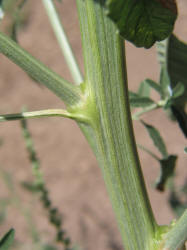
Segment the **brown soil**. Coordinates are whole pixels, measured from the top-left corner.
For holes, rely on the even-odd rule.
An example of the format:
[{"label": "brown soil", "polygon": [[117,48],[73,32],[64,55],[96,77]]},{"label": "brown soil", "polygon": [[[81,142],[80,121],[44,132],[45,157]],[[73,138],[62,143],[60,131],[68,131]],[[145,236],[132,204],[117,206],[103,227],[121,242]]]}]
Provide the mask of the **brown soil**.
[{"label": "brown soil", "polygon": [[[64,216],[64,226],[74,242],[80,245],[84,250],[119,250],[123,248],[113,212],[97,162],[85,139],[74,122],[60,118],[44,118],[29,121],[29,127],[32,133],[38,155],[41,160],[41,165],[53,202],[60,210]],[[62,103],[56,96],[46,89],[34,83],[24,72],[2,55],[0,55],[0,113],[10,113],[19,112],[24,104],[28,110],[34,110],[63,107]],[[33,1],[29,15],[27,24],[19,35],[20,44],[27,50],[65,78],[71,80],[70,75],[57,44],[42,5],[40,1]],[[3,138],[4,143],[0,150],[0,167],[10,173],[15,183],[31,180],[31,171],[22,136],[19,122],[7,122],[0,125],[0,137]],[[186,142],[177,125],[168,120],[165,114],[161,110],[144,116],[145,120],[159,128],[168,146],[169,153],[178,154],[179,156],[176,178],[177,183],[183,183],[186,173],[185,167],[187,162],[183,150]],[[155,48],[149,50],[139,49],[127,43],[127,60],[130,89],[137,89],[139,82],[148,77],[157,80],[158,76],[158,69]],[[159,172],[159,164],[141,150],[140,157],[151,202],[155,216],[159,224],[166,224],[175,218],[167,202],[168,192],[162,193],[154,190],[153,183]],[[58,4],[62,19],[78,61],[83,69],[81,45],[77,17],[74,0],[63,0],[63,4]],[[22,208],[29,209],[34,213],[32,221],[36,224],[45,241],[52,241],[54,232],[48,224],[44,211],[38,204],[38,198],[31,198],[30,194],[17,185],[14,190],[19,195]],[[16,238],[28,244],[23,249],[34,249],[28,245],[32,242],[28,237],[28,227],[20,207],[15,201],[8,209],[6,222],[0,225],[0,236],[11,227],[16,228]],[[178,0],[180,17],[176,26],[177,33],[187,39],[186,27],[187,15],[187,1]],[[137,142],[146,146],[157,153],[151,141],[143,128],[138,122],[134,122],[135,133]],[[0,181],[0,200],[7,195],[7,189],[3,181]]]}]

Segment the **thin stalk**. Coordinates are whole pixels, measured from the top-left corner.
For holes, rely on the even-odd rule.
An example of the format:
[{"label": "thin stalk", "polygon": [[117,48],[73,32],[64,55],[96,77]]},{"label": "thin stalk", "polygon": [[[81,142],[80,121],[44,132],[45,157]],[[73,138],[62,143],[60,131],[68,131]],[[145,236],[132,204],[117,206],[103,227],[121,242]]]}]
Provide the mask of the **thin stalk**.
[{"label": "thin stalk", "polygon": [[154,104],[147,107],[142,110],[137,112],[133,114],[132,115],[132,119],[134,120],[138,120],[141,118],[139,117],[146,113],[157,109],[161,107],[156,103],[154,103]]},{"label": "thin stalk", "polygon": [[140,111],[136,112],[137,113],[132,114],[132,119],[134,120],[138,120],[141,118],[139,117],[146,113],[157,109],[162,108],[166,105],[167,101],[168,100],[161,100],[159,101],[158,102],[151,105],[145,108]]},{"label": "thin stalk", "polygon": [[15,63],[18,65],[25,71],[33,78],[37,81],[43,84],[58,96],[68,105],[74,105],[80,102],[81,96],[81,92],[78,86],[74,86],[70,83],[65,80],[46,66],[23,49],[20,46],[7,36],[1,32],[0,33],[0,53],[2,53]]},{"label": "thin stalk", "polygon": [[72,76],[76,84],[79,84],[83,82],[83,78],[77,62],[65,32],[56,9],[55,4],[53,0],[42,0],[44,5],[51,24],[56,37],[62,52],[64,56]]},{"label": "thin stalk", "polygon": [[69,118],[74,119],[81,122],[89,122],[86,116],[85,116],[81,114],[77,114],[71,113],[65,110],[61,109],[48,109],[46,110],[35,111],[29,112],[24,112],[13,114],[8,114],[0,115],[0,122],[9,121],[20,120],[32,118],[49,117],[51,117],[56,116]]},{"label": "thin stalk", "polygon": [[[105,0],[77,0],[83,45],[84,59],[86,76],[85,81],[85,90],[88,100],[93,103],[90,111],[90,115],[92,119],[92,135],[95,141],[93,149],[101,167],[106,184],[118,221],[125,249],[130,250],[145,250],[155,249],[153,241],[155,234],[158,229],[151,209],[142,174],[133,133],[128,96],[127,77],[125,59],[124,44],[115,26],[112,22],[106,15],[104,8]],[[85,133],[88,139],[89,134]]]}]

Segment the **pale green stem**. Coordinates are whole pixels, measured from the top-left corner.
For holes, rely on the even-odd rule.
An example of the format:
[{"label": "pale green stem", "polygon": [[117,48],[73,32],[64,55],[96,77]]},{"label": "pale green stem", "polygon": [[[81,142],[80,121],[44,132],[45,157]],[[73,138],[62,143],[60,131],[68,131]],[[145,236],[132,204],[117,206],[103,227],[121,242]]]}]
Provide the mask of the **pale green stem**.
[{"label": "pale green stem", "polygon": [[153,104],[145,108],[144,108],[140,111],[136,112],[133,114],[132,115],[132,119],[135,120],[139,120],[141,115],[145,114],[151,111],[161,108],[165,106],[168,100],[167,99],[165,100],[161,100],[156,103]]},{"label": "pale green stem", "polygon": [[52,91],[63,100],[66,104],[71,106],[72,105],[79,103],[81,99],[81,91],[79,87],[80,86],[74,86],[70,83],[65,80],[46,66],[38,60],[32,56],[11,39],[7,36],[1,32],[0,33],[0,53],[2,53],[19,66],[33,78],[37,81],[43,84]]},{"label": "pale green stem", "polygon": [[68,111],[61,109],[49,109],[45,110],[36,111],[28,112],[23,112],[14,114],[10,114],[0,115],[0,122],[7,121],[19,120],[23,119],[34,118],[46,117],[57,116],[69,118],[74,119],[78,121],[85,122],[87,122],[87,119],[83,115],[70,113]]},{"label": "pale green stem", "polygon": [[140,119],[140,115],[141,116],[144,114],[157,109],[163,106],[164,105],[160,105],[159,103],[155,103],[145,108],[140,111],[136,112],[137,113],[132,114],[132,119],[135,120],[139,120]]},{"label": "pale green stem", "polygon": [[[106,15],[104,7],[105,0],[77,0],[83,44],[84,59],[86,76],[85,83],[85,91],[88,98],[88,102],[92,103],[89,113],[92,119],[92,137],[95,142],[93,149],[100,165],[116,215],[124,244],[125,250],[150,250],[154,249],[154,239],[157,226],[153,215],[147,195],[134,139],[129,105],[124,48],[124,43],[116,29],[116,27],[110,19]],[[86,137],[90,137],[89,132],[87,129]],[[81,129],[85,132],[84,128]]]},{"label": "pale green stem", "polygon": [[55,4],[53,0],[42,0],[44,5],[50,21],[54,32],[58,42],[66,61],[72,76],[76,84],[79,84],[83,82],[83,78],[78,65],[67,37],[62,24],[61,22],[55,6]]},{"label": "pale green stem", "polygon": [[176,223],[173,227],[165,236],[165,242],[163,250],[170,250],[185,249],[184,246],[185,241],[187,241],[187,210],[185,210],[185,211],[183,214]]}]

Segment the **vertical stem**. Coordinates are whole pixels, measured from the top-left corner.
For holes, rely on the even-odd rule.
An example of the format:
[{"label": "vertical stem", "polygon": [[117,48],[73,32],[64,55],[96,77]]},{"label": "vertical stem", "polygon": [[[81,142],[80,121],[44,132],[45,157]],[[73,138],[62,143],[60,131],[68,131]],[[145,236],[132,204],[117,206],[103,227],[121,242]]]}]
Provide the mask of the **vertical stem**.
[{"label": "vertical stem", "polygon": [[123,41],[119,35],[115,26],[112,22],[105,14],[103,6],[106,0],[77,0],[83,45],[85,69],[86,75],[85,87],[88,98],[94,104],[90,110],[92,117],[92,126],[96,144],[93,149],[99,162],[117,218],[124,243],[125,249],[134,250],[153,249],[153,240],[157,227],[150,205],[146,191],[136,147],[133,132],[128,97],[128,92],[126,72],[124,45]]}]

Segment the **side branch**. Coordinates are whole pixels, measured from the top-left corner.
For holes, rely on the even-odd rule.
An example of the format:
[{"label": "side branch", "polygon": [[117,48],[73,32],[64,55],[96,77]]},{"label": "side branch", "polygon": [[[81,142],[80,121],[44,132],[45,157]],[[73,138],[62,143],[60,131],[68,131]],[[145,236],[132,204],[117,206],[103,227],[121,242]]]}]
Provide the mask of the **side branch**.
[{"label": "side branch", "polygon": [[53,92],[65,102],[65,104],[69,105],[73,105],[79,102],[81,98],[81,92],[78,86],[74,86],[65,80],[42,63],[32,56],[6,35],[1,32],[0,33],[0,53],[2,53],[19,66],[33,78],[37,81],[43,84]]},{"label": "side branch", "polygon": [[46,109],[48,110],[43,110],[28,112],[24,112],[12,114],[8,114],[0,115],[0,122],[8,121],[21,120],[31,118],[49,117],[56,116],[68,118],[73,119],[80,122],[87,123],[88,123],[88,118],[84,115],[77,113],[72,113],[62,109]]},{"label": "side branch", "polygon": [[11,114],[0,115],[0,122],[6,121],[23,120],[21,119],[35,118],[46,117],[55,116],[70,117],[70,115],[66,110],[60,109],[49,109],[45,110],[36,111],[28,112],[23,112],[19,113]]},{"label": "side branch", "polygon": [[163,249],[165,250],[169,250],[184,249],[183,247],[185,243],[186,240],[187,242],[187,209],[186,209],[182,216],[181,216],[177,222],[170,231],[166,234],[165,241],[165,245]]},{"label": "side branch", "polygon": [[56,9],[55,4],[53,0],[43,0],[43,3],[44,5],[52,27],[58,42],[61,50],[63,54],[71,74],[76,84],[78,85],[83,82],[83,80],[82,75],[75,57],[63,27]]}]

